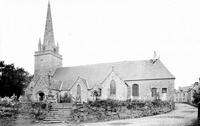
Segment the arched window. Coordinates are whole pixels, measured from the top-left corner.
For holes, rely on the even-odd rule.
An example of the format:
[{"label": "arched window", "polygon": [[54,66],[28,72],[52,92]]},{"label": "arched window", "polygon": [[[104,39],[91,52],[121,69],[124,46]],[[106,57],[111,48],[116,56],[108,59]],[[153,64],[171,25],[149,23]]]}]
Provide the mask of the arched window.
[{"label": "arched window", "polygon": [[139,96],[139,85],[137,84],[133,84],[132,87],[132,96]]},{"label": "arched window", "polygon": [[110,84],[110,95],[115,95],[116,93],[116,83],[113,79]]},{"label": "arched window", "polygon": [[77,95],[81,95],[81,86],[79,85],[77,85]]},{"label": "arched window", "polygon": [[97,91],[94,91],[93,94],[93,100],[97,100],[98,95]]}]

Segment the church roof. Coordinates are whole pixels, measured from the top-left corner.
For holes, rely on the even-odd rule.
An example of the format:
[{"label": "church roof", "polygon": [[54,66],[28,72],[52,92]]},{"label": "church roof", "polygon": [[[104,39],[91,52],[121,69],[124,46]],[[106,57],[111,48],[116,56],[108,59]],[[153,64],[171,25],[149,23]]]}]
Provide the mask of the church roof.
[{"label": "church roof", "polygon": [[56,80],[55,79],[51,79],[51,87],[49,87],[53,90],[60,90],[61,84],[62,86],[62,81]]},{"label": "church roof", "polygon": [[99,84],[103,82],[103,81],[113,69],[114,69],[117,74],[125,81],[131,80],[135,80],[162,79],[175,79],[175,78],[159,59],[154,63],[150,62],[150,60],[127,61],[121,62],[105,63],[89,65],[78,66],[70,67],[66,67],[58,68],[55,72],[53,76],[53,80],[54,79],[62,81],[69,86],[74,84],[78,77],[84,78],[88,83],[90,88],[94,86],[95,84]]},{"label": "church roof", "polygon": [[67,91],[65,90],[70,90],[79,79],[81,80],[83,84],[85,84],[87,88],[89,88],[87,84],[87,81],[84,79],[80,77],[77,77],[75,81],[74,80],[72,81],[64,81],[63,85],[61,90]]}]

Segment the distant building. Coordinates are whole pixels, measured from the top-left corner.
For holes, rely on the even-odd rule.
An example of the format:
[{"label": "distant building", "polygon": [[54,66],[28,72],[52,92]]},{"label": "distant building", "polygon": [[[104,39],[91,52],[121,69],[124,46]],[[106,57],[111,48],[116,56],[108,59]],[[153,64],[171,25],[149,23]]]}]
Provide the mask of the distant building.
[{"label": "distant building", "polygon": [[130,98],[140,100],[153,100],[157,96],[163,100],[174,100],[174,84],[175,78],[165,66],[159,58],[154,57],[153,59],[136,61],[127,61],[110,63],[106,63],[89,65],[69,67],[62,67],[62,57],[59,53],[59,44],[56,45],[54,39],[53,27],[51,14],[50,3],[48,6],[46,22],[43,44],[39,38],[38,50],[35,54],[35,71],[33,80],[27,88],[27,92],[29,92],[31,98],[35,101],[42,101],[46,99],[49,93],[50,88],[52,93],[57,100],[58,101],[64,94],[68,94],[76,100],[82,102],[86,102],[90,100],[103,99],[109,99],[126,100]]},{"label": "distant building", "polygon": [[200,83],[198,82],[196,82],[190,86],[181,87],[180,86],[178,90],[175,90],[175,94],[174,101],[177,102],[186,102],[192,104],[193,104],[193,102],[194,98],[193,98],[195,90],[197,92],[199,92],[200,87]]},{"label": "distant building", "polygon": [[175,97],[174,101],[177,102],[189,102],[189,91],[191,87],[192,86],[188,86],[184,87],[179,87],[179,89],[177,90],[175,90]]}]

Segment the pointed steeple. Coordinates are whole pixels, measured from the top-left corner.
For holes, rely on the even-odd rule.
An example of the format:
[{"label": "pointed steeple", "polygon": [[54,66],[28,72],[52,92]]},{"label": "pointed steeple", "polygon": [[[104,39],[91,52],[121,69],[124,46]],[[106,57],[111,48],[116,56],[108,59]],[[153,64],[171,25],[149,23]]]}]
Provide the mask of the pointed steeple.
[{"label": "pointed steeple", "polygon": [[46,21],[44,36],[43,45],[45,50],[51,50],[53,51],[55,46],[54,37],[53,27],[52,20],[51,12],[50,1],[48,4],[47,14]]}]

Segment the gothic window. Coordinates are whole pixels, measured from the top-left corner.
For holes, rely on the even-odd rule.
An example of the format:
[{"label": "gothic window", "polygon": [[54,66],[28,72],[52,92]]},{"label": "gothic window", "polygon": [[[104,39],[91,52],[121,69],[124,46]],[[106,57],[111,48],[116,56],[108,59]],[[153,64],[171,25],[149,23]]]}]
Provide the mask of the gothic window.
[{"label": "gothic window", "polygon": [[30,93],[34,92],[33,91],[33,87],[30,88]]},{"label": "gothic window", "polygon": [[152,97],[155,97],[157,93],[157,88],[152,88]]},{"label": "gothic window", "polygon": [[139,85],[137,84],[133,84],[132,87],[132,96],[139,96]]},{"label": "gothic window", "polygon": [[116,83],[113,79],[110,84],[110,95],[115,95],[116,93]]},{"label": "gothic window", "polygon": [[99,96],[101,96],[102,90],[103,89],[99,88]]},{"label": "gothic window", "polygon": [[167,88],[162,88],[162,93],[167,93]]},{"label": "gothic window", "polygon": [[77,85],[77,95],[81,95],[81,86],[79,85]]}]

